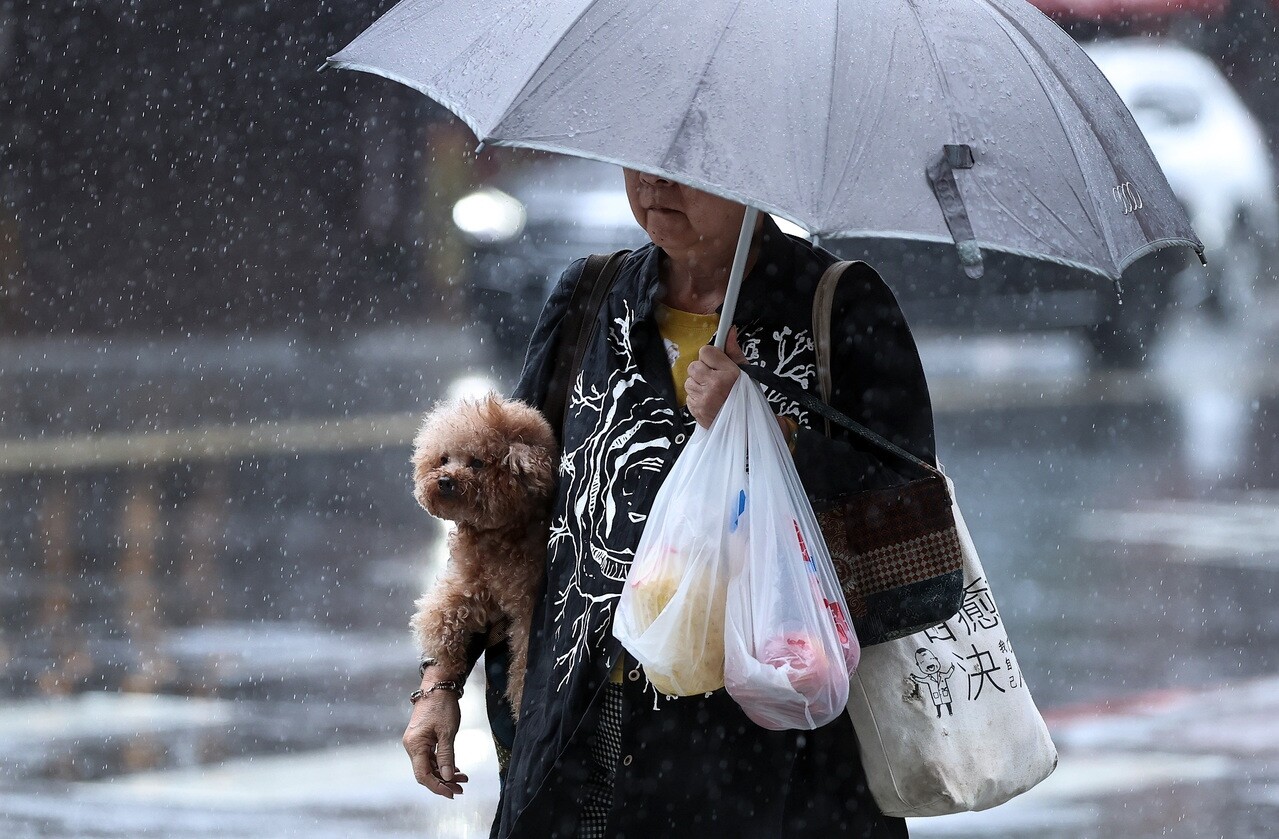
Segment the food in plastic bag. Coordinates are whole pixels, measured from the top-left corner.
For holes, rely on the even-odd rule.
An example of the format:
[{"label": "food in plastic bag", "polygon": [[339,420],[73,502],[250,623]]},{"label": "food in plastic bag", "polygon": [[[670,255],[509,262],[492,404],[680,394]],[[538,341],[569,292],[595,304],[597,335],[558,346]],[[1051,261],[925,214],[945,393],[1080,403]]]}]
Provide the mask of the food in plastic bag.
[{"label": "food in plastic bag", "polygon": [[657,690],[669,695],[688,696],[714,691],[724,686],[725,602],[732,565],[743,557],[746,543],[739,527],[746,470],[745,417],[742,411],[722,410],[710,429],[697,427],[655,497],[622,592],[612,632],[644,668],[647,677]]},{"label": "food in plastic bag", "polygon": [[[681,578],[678,569],[687,567],[687,561],[678,551],[668,548],[665,555],[652,564],[658,568],[652,575],[626,583],[633,590],[635,609],[640,625],[651,628],[666,611],[668,620],[659,629],[669,630],[669,635],[687,640],[687,647],[700,646],[701,650],[689,650],[668,663],[646,666],[646,674],[656,689],[668,695],[691,695],[714,691],[724,686],[724,603],[726,578],[716,574],[711,563],[692,568]],[[677,595],[694,608],[666,610]]]},{"label": "food in plastic bag", "polygon": [[770,729],[813,729],[831,721],[846,708],[850,677],[860,653],[830,556],[773,414],[758,386],[748,380],[737,383],[744,392],[732,408],[745,414],[749,469],[746,481],[746,502],[739,526],[746,534],[746,552],[735,566],[726,601],[725,648],[725,679],[727,690],[755,723]]},{"label": "food in plastic bag", "polygon": [[785,673],[791,685],[800,693],[806,695],[816,693],[829,677],[829,664],[822,646],[800,630],[775,636],[763,645],[759,657],[762,662],[780,670]]}]

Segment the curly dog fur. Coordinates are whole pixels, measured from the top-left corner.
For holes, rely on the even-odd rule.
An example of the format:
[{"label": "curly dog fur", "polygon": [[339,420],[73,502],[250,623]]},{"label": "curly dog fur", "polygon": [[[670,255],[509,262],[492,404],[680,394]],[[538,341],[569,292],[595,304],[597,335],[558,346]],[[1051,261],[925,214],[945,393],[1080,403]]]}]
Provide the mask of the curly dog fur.
[{"label": "curly dog fur", "polygon": [[484,399],[443,404],[427,414],[414,443],[413,465],[416,500],[429,514],[457,524],[449,540],[450,563],[430,592],[417,601],[411,625],[422,654],[436,659],[446,672],[463,673],[467,666],[467,644],[475,633],[488,633],[496,625],[505,626],[511,652],[507,696],[517,715],[522,696],[533,605],[543,583],[551,498],[554,492],[558,453],[554,433],[540,412],[524,403],[491,395]]}]

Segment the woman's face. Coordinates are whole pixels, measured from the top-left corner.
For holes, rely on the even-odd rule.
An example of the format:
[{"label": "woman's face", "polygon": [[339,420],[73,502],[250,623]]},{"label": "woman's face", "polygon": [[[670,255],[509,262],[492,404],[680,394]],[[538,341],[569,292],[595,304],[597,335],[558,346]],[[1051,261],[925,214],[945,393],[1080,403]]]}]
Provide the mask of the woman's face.
[{"label": "woman's face", "polygon": [[722,249],[735,247],[745,210],[744,205],[656,176],[624,168],[626,190],[634,216],[656,245],[666,251],[711,248]]}]

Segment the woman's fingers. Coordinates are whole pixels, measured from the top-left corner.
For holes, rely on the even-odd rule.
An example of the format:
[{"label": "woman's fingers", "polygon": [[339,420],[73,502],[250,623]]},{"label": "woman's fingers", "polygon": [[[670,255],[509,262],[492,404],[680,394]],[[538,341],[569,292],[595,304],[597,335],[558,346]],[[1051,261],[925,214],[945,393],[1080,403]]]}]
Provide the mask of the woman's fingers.
[{"label": "woman's fingers", "polygon": [[[454,769],[450,769],[451,780],[444,780],[439,753],[438,743],[415,752],[410,753],[415,779],[433,793],[450,799],[464,792],[461,784],[469,780],[468,776]],[[452,762],[450,757],[449,761],[450,767]]]},{"label": "woman's fingers", "polygon": [[415,706],[412,717],[403,737],[403,745],[410,758],[415,779],[433,793],[449,798],[463,792],[461,784],[467,780],[467,776],[457,771],[454,758],[454,739],[459,728],[460,714],[456,698],[445,694],[444,698],[421,699]]},{"label": "woman's fingers", "polygon": [[437,744],[437,738],[434,731],[422,731],[411,740],[406,732],[405,746],[410,758],[415,780],[433,793],[452,799],[454,792],[448,788],[448,784],[439,776],[435,758],[435,748]]},{"label": "woman's fingers", "polygon": [[[700,348],[698,360],[692,364],[701,364],[713,371],[720,372],[731,370],[736,371],[738,365],[722,350],[709,344]],[[691,370],[693,365],[689,365]]]},{"label": "woman's fingers", "polygon": [[689,377],[685,383],[685,391],[687,395],[687,406],[694,419],[702,426],[709,427],[717,416],[738,378],[740,371],[736,364],[723,352],[713,347],[702,347],[699,353],[699,359],[690,364]]}]

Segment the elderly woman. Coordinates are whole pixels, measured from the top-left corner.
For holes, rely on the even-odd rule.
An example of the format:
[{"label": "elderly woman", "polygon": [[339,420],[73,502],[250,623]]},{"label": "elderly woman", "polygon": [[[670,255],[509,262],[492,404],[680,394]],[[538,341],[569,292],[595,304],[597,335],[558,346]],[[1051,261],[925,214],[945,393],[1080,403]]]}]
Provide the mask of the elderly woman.
[{"label": "elderly woman", "polygon": [[[610,633],[614,609],[653,498],[694,427],[712,423],[739,374],[737,360],[761,365],[811,392],[817,390],[811,310],[816,283],[835,257],[783,232],[764,214],[755,229],[728,354],[708,345],[716,329],[744,211],[739,204],[654,176],[627,170],[624,181],[635,217],[653,242],[627,255],[604,303],[570,398],[563,439],[561,477],[548,547],[546,586],[533,621],[525,693],[492,835],[500,837],[905,837],[905,821],[882,815],[868,790],[848,715],[814,731],[769,731],[750,722],[724,690],[680,699],[659,695]],[[921,458],[933,460],[931,404],[917,352],[896,300],[874,271],[860,264],[846,272],[834,306],[832,404]],[[844,438],[827,438],[814,418],[782,393],[767,393],[807,491],[815,503],[901,479],[871,454]],[[456,695],[439,689],[417,703],[404,739],[420,783],[451,798],[466,779],[454,766],[452,740],[460,719]],[[559,342],[575,340],[559,329],[584,260],[570,265],[541,315],[515,396],[544,405]],[[423,687],[466,676],[426,669]]]}]

